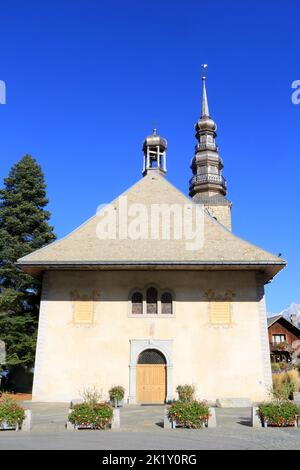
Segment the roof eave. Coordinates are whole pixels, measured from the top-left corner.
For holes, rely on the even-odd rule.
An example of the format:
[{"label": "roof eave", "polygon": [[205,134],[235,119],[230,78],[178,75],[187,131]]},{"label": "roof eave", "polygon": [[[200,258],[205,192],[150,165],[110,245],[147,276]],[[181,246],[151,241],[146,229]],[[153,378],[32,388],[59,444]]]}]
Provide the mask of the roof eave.
[{"label": "roof eave", "polygon": [[191,261],[187,262],[173,261],[149,261],[145,260],[143,261],[63,261],[59,262],[43,261],[40,262],[36,261],[20,261],[16,264],[25,272],[34,277],[40,278],[45,271],[54,270],[147,270],[203,270],[226,271],[238,270],[249,271],[259,271],[263,273],[265,283],[269,282],[286,266],[287,262],[261,261]]}]

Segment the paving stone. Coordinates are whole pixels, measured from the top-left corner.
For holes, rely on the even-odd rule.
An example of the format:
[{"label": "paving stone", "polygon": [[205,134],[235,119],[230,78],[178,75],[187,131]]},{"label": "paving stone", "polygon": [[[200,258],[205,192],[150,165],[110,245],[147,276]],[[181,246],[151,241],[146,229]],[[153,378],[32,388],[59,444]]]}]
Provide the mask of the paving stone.
[{"label": "paving stone", "polygon": [[174,450],[181,449],[185,450],[206,449],[220,450],[224,449],[245,450],[278,450],[283,449],[287,450],[300,449],[300,428],[251,428],[251,408],[215,408],[217,423],[217,427],[197,430],[187,429],[179,429],[171,430],[163,428],[164,406],[145,407],[136,405],[126,406],[120,410],[121,420],[121,429],[114,431],[91,431],[65,432],[65,425],[69,404],[30,403],[25,406],[32,409],[33,424],[31,433],[0,433],[0,450],[31,449],[68,449],[72,450],[91,449],[99,450],[116,449],[124,450],[145,449],[162,450],[167,449]]},{"label": "paving stone", "polygon": [[220,398],[216,400],[216,406],[222,408],[248,408],[252,406],[252,403],[250,399],[246,398]]}]

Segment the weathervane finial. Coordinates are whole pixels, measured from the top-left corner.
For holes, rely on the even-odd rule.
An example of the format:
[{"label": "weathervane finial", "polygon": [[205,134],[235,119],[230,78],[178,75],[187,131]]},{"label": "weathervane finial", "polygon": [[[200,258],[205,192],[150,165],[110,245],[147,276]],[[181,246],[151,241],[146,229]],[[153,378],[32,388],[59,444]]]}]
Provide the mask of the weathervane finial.
[{"label": "weathervane finial", "polygon": [[202,64],[202,79],[205,80],[206,80],[206,70],[208,66],[207,64]]}]

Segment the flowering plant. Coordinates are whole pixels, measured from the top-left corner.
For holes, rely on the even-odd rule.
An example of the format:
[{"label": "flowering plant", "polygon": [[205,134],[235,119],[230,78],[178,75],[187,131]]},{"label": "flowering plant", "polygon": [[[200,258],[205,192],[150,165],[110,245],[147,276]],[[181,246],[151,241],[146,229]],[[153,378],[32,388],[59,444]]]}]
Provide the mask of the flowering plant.
[{"label": "flowering plant", "polygon": [[110,400],[116,404],[122,400],[124,399],[125,391],[124,387],[120,386],[113,386],[109,391]]},{"label": "flowering plant", "polygon": [[0,403],[0,425],[6,423],[11,426],[15,426],[17,425],[21,426],[25,418],[25,412],[23,408],[18,405],[17,401],[9,397],[4,397]]},{"label": "flowering plant", "polygon": [[113,415],[113,411],[112,407],[108,404],[104,403],[98,403],[92,405],[87,403],[83,403],[74,406],[69,416],[69,421],[76,426],[81,428],[98,429],[105,429],[111,424]]},{"label": "flowering plant", "polygon": [[176,421],[176,423],[184,427],[191,428],[200,428],[207,423],[208,419],[210,415],[208,406],[206,402],[200,402],[196,401],[190,402],[184,402],[178,401],[171,405],[168,411],[168,416],[170,420]]},{"label": "flowering plant", "polygon": [[296,415],[300,415],[300,407],[289,401],[283,400],[278,400],[271,402],[267,403],[263,403],[259,406],[257,414],[263,421],[267,421],[268,425],[281,427],[288,426],[294,426],[295,420]]}]

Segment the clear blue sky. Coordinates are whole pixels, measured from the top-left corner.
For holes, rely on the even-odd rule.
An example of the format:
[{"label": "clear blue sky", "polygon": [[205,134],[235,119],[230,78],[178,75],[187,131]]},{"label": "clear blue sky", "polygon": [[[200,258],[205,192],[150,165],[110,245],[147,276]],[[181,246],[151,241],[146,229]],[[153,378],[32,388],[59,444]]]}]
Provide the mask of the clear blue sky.
[{"label": "clear blue sky", "polygon": [[236,234],[276,254],[281,252],[290,264],[267,289],[269,312],[278,312],[292,302],[300,302],[299,279],[299,201],[300,144],[299,139],[300,107],[291,103],[291,83],[300,77],[299,1],[258,1],[146,0],[80,0],[6,1],[0,0],[0,78],[7,84],[7,104],[0,106],[0,179],[6,176],[11,166],[26,153],[32,154],[41,164],[46,176],[53,224],[58,237],[65,235],[93,214],[98,204],[110,201],[141,177],[142,165],[141,143],[156,123],[160,133],[168,139],[168,179],[186,194],[191,173],[189,165],[194,149],[194,124],[200,114],[201,80],[200,64],[209,63],[207,86],[211,113],[218,125],[218,142],[225,166],[224,175],[228,180],[229,197],[233,202],[233,227]]}]

